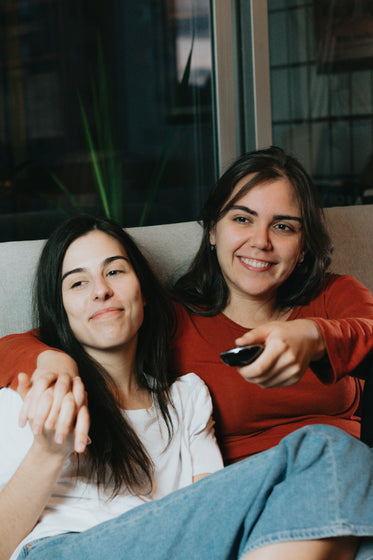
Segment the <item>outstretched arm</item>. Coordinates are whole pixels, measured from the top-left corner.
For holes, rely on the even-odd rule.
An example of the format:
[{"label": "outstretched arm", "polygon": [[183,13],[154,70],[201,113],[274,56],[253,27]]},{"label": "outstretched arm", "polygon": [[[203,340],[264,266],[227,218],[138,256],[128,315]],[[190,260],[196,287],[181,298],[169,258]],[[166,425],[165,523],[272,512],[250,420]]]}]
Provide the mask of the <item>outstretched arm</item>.
[{"label": "outstretched arm", "polygon": [[254,329],[236,341],[237,344],[248,344],[265,343],[265,350],[254,363],[238,370],[247,380],[265,387],[279,387],[297,383],[302,377],[309,366],[324,384],[335,382],[348,374],[353,374],[355,369],[373,348],[373,298],[369,290],[351,276],[330,275],[326,287],[301,318],[286,322],[275,321]]}]

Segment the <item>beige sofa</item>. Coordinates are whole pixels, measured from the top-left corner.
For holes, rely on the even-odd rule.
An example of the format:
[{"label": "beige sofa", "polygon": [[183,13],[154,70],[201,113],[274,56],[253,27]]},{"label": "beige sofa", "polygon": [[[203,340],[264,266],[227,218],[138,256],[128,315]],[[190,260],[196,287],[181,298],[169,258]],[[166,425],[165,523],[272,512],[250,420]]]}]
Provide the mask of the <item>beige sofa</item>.
[{"label": "beige sofa", "polygon": [[[32,326],[31,317],[31,298],[33,277],[39,254],[44,243],[44,240],[0,243],[0,307],[1,311],[0,336],[26,330]],[[335,248],[332,270],[337,272],[352,274],[373,291],[373,205],[354,206],[330,208],[326,210],[327,221]],[[164,282],[172,282],[186,267],[197,249],[201,235],[201,226],[195,222],[182,223],[134,228],[128,229],[150,260],[156,271]]]},{"label": "beige sofa", "polygon": [[[33,278],[38,259],[44,240],[0,243],[0,307],[1,311],[0,336],[24,331],[32,328],[31,309],[31,298]],[[327,223],[334,243],[334,256],[331,269],[336,272],[354,275],[373,292],[373,205],[354,206],[330,208],[326,210]],[[155,270],[165,283],[171,283],[187,266],[198,247],[202,231],[200,225],[195,222],[179,223],[128,229],[153,265]],[[365,384],[363,404],[362,438],[373,447],[373,360],[369,359],[360,372],[364,378],[370,373],[370,379]]]}]

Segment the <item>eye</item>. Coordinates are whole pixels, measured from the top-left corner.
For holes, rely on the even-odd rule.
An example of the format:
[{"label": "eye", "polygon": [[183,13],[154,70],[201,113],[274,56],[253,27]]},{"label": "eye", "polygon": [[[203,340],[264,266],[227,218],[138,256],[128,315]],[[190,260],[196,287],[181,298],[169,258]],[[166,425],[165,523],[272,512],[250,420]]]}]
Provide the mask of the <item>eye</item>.
[{"label": "eye", "polygon": [[71,289],[76,289],[85,285],[86,283],[86,281],[82,280],[76,280],[68,287]]},{"label": "eye", "polygon": [[123,274],[126,272],[122,269],[112,269],[107,272],[107,276],[111,277],[114,276],[122,274]]},{"label": "eye", "polygon": [[233,222],[234,221],[241,224],[249,223],[251,221],[245,216],[237,216],[233,218]]},{"label": "eye", "polygon": [[293,225],[290,225],[282,222],[280,223],[274,224],[274,229],[282,233],[294,233],[298,231]]}]

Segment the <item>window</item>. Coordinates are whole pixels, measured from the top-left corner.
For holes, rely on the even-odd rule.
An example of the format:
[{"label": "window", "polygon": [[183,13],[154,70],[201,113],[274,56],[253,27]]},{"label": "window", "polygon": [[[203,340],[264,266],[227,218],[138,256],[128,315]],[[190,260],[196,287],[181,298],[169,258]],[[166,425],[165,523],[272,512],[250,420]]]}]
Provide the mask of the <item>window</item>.
[{"label": "window", "polygon": [[319,189],[325,206],[346,205],[373,201],[373,8],[369,0],[335,0],[329,1],[307,0],[268,0],[272,126],[273,143],[293,152],[299,157],[313,177]]},{"label": "window", "polygon": [[0,240],[45,238],[65,217],[81,212],[110,215],[125,227],[195,219],[208,189],[217,176],[216,145],[213,112],[212,56],[210,1],[106,0],[6,0],[0,11]]}]

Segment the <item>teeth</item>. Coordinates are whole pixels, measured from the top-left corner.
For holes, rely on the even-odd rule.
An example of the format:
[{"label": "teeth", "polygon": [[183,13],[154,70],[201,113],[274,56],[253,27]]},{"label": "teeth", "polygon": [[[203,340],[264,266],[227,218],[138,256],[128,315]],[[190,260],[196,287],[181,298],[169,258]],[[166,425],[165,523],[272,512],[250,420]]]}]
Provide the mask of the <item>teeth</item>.
[{"label": "teeth", "polygon": [[261,269],[270,267],[271,265],[270,263],[266,263],[251,259],[241,257],[241,259],[243,263],[255,268],[261,268]]}]

